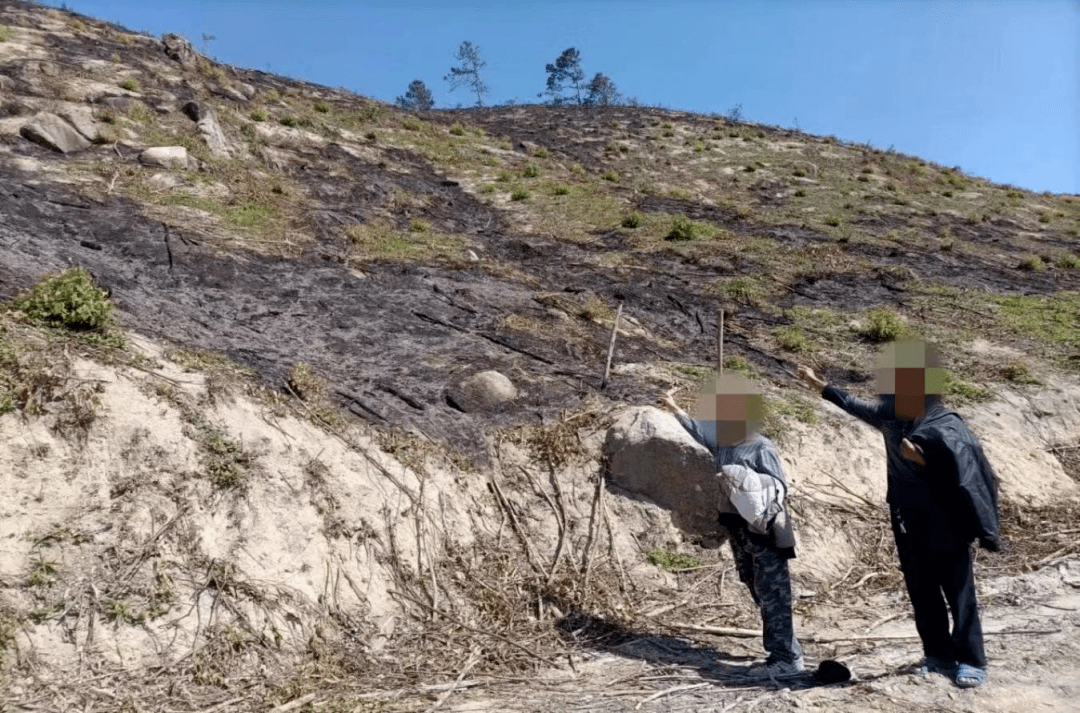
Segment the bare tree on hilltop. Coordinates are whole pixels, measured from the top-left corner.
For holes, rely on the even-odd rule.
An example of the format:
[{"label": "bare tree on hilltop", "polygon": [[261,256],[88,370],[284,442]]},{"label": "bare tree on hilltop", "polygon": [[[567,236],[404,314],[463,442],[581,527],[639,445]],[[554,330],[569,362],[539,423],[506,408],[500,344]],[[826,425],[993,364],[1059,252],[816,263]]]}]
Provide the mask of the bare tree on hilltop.
[{"label": "bare tree on hilltop", "polygon": [[404,109],[414,111],[423,111],[430,110],[434,105],[433,95],[422,80],[416,79],[409,84],[407,91],[404,96],[398,96],[396,99],[396,104]]},{"label": "bare tree on hilltop", "polygon": [[591,105],[605,106],[616,105],[622,103],[622,95],[619,91],[614,83],[608,76],[598,72],[586,86],[587,92],[585,103]]},{"label": "bare tree on hilltop", "polygon": [[451,91],[464,85],[477,96],[477,107],[483,107],[483,96],[490,91],[480,76],[480,71],[486,64],[480,53],[479,47],[465,40],[459,47],[454,57],[462,64],[458,67],[451,67],[450,73],[443,78],[451,84]]},{"label": "bare tree on hilltop", "polygon": [[[552,103],[559,104],[573,100],[579,104],[583,103],[582,91],[585,87],[585,76],[581,64],[580,52],[572,47],[565,50],[557,59],[555,63],[546,65],[545,70],[548,75],[546,92],[551,98]],[[568,89],[574,90],[574,97],[565,97],[562,93]]]}]

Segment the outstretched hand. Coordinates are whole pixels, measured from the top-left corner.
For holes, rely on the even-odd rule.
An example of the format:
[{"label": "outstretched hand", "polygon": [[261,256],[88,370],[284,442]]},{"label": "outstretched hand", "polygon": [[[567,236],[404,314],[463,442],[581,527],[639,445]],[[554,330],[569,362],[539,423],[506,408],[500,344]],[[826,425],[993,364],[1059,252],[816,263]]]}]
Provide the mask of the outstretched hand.
[{"label": "outstretched hand", "polygon": [[678,413],[681,409],[674,400],[671,391],[662,394],[659,398],[659,405],[663,408],[673,413]]},{"label": "outstretched hand", "polygon": [[803,365],[798,365],[796,368],[796,372],[801,379],[808,384],[817,388],[818,389],[824,389],[827,384],[824,380],[820,379],[810,367]]}]

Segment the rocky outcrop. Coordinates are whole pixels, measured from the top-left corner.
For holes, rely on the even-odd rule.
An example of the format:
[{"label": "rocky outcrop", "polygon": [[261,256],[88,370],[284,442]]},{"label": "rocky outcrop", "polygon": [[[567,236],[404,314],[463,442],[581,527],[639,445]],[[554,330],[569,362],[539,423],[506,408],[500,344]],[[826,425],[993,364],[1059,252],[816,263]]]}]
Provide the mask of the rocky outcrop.
[{"label": "rocky outcrop", "polygon": [[91,141],[84,136],[65,120],[55,114],[44,112],[38,114],[29,122],[21,128],[20,133],[23,137],[45,147],[61,153],[72,153],[86,149],[91,146]]},{"label": "rocky outcrop", "polygon": [[228,158],[230,154],[227,140],[215,113],[212,109],[203,109],[197,124],[200,134],[212,153],[217,157]]},{"label": "rocky outcrop", "polygon": [[90,142],[95,143],[101,140],[99,127],[90,108],[86,106],[79,106],[73,105],[59,111],[58,115],[72,126],[76,131]]},{"label": "rocky outcrop", "polygon": [[706,450],[691,438],[673,416],[654,407],[641,407],[627,410],[607,432],[604,449],[611,484],[634,495],[646,498],[671,513],[672,522],[687,535],[708,538],[716,532],[719,494],[715,477],[714,460]]},{"label": "rocky outcrop", "polygon": [[190,159],[186,148],[181,146],[162,146],[145,149],[139,156],[139,161],[145,165],[169,168],[188,168]]},{"label": "rocky outcrop", "polygon": [[197,62],[198,56],[191,44],[187,39],[175,34],[166,34],[162,39],[162,43],[164,47],[165,54],[171,59],[186,67],[194,66]]},{"label": "rocky outcrop", "polygon": [[450,399],[456,407],[466,412],[472,412],[490,409],[517,398],[517,390],[509,379],[504,375],[496,371],[484,371],[473,375],[459,383],[449,394]]}]

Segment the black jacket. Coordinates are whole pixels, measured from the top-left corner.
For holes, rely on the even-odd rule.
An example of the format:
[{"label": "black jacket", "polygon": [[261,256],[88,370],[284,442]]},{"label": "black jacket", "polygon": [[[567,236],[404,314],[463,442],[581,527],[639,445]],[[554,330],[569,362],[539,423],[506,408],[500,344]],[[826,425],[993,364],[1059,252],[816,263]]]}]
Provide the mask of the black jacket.
[{"label": "black jacket", "polygon": [[[926,412],[919,420],[897,419],[893,397],[884,395],[874,402],[860,400],[833,386],[827,386],[821,394],[824,398],[883,432],[887,454],[888,502],[904,521],[924,531],[916,534],[929,540],[940,538],[943,549],[951,542],[963,546],[977,538],[988,549],[998,549],[997,482],[980,446],[959,415],[945,408],[937,398],[928,398]],[[923,449],[927,465],[921,466],[902,458],[899,444],[906,438]]]}]

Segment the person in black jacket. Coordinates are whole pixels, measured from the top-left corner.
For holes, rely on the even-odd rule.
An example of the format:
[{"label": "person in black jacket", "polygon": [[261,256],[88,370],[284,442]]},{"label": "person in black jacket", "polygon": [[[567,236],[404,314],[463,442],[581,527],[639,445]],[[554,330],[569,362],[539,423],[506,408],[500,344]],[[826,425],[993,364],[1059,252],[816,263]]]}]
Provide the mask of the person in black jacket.
[{"label": "person in black jacket", "polygon": [[[974,539],[991,552],[999,550],[996,478],[979,444],[960,416],[941,403],[944,374],[937,349],[923,341],[896,342],[885,347],[878,369],[878,400],[871,402],[860,400],[818,378],[808,366],[798,366],[799,377],[820,390],[822,397],[882,432],[887,452],[888,500],[897,552],[926,658],[917,667],[922,674],[934,672],[952,676],[959,687],[975,687],[985,683],[987,666],[977,605],[970,546]],[[949,611],[954,623],[950,634]]]}]

